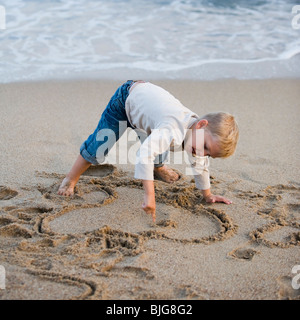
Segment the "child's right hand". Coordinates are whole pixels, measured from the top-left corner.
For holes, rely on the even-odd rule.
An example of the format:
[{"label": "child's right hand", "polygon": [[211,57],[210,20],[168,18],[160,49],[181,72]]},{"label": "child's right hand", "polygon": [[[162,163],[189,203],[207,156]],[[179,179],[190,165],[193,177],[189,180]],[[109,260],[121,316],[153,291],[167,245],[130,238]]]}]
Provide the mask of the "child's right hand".
[{"label": "child's right hand", "polygon": [[142,204],[142,208],[147,214],[151,214],[152,216],[153,222],[155,222],[156,218],[156,210],[155,197],[153,196],[149,196],[146,194],[145,193],[144,199],[144,203]]}]

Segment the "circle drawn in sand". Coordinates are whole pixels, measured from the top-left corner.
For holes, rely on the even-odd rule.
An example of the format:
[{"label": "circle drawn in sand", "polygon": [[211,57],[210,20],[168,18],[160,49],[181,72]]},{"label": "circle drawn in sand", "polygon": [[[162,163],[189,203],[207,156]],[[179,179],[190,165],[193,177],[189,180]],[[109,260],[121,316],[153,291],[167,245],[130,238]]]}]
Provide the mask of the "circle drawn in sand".
[{"label": "circle drawn in sand", "polygon": [[90,204],[93,204],[102,203],[106,198],[107,200],[108,196],[103,190],[98,190],[96,191],[92,191],[83,195],[82,196],[81,198],[86,202]]},{"label": "circle drawn in sand", "polygon": [[136,189],[132,193],[132,189],[127,187],[118,187],[116,191],[118,195],[117,199],[103,206],[91,208],[78,208],[67,211],[52,218],[49,222],[49,227],[52,232],[62,234],[77,234],[89,232],[108,226],[112,229],[139,235],[150,238],[165,239],[186,242],[202,242],[212,240],[217,240],[216,235],[225,231],[222,223],[217,216],[208,213],[204,210],[196,214],[182,208],[178,208],[162,203],[157,203],[156,212],[157,223],[154,226],[150,216],[145,214],[141,207],[141,203],[144,194],[142,190]]},{"label": "circle drawn in sand", "polygon": [[300,233],[298,228],[292,224],[285,223],[284,225],[280,225],[276,223],[271,223],[260,228],[250,233],[250,237],[257,242],[265,245],[272,248],[273,247],[288,248],[294,246],[300,245]]},{"label": "circle drawn in sand", "polygon": [[0,186],[0,200],[8,200],[12,198],[13,198],[18,195],[18,192],[9,188],[4,186]]}]

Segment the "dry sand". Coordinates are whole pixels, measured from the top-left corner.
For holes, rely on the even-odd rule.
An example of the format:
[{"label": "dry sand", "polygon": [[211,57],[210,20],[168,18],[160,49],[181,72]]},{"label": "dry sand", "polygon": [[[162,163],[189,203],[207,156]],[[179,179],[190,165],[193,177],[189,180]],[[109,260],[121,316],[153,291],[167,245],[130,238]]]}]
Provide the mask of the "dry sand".
[{"label": "dry sand", "polygon": [[[183,174],[180,180],[172,185],[159,181],[155,181],[157,202],[157,225],[140,209],[143,198],[141,183],[133,179],[134,165],[105,165],[93,168],[78,183],[74,197],[65,198],[56,194],[59,184],[77,156],[80,145],[94,128],[108,100],[121,82],[87,81],[23,83],[0,85],[1,139],[0,155],[1,165],[0,188],[0,263],[6,270],[6,289],[0,289],[0,299],[299,299],[300,291],[292,288],[293,266],[300,264],[300,189],[299,150],[300,80],[259,80],[247,81],[230,80],[213,82],[169,81],[153,81],[169,90],[187,106],[199,114],[222,110],[235,114],[240,125],[240,140],[236,154],[227,160],[215,159],[211,160],[212,191],[234,200],[232,205],[204,203],[191,178]],[[184,165],[170,165],[184,174]]]}]

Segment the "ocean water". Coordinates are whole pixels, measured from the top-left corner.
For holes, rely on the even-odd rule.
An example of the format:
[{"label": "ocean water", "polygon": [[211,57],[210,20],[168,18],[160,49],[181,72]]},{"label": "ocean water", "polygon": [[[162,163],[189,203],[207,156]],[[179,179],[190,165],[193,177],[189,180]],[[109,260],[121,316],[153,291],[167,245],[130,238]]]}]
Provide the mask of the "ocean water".
[{"label": "ocean water", "polygon": [[296,5],[300,5],[300,1],[278,0],[106,0],[0,0],[0,19],[5,19],[5,29],[0,29],[0,82],[5,83],[14,81],[76,78],[115,79],[140,78],[149,79],[194,79],[207,80],[225,78],[234,78],[249,79],[279,77],[300,77],[300,29],[292,25],[292,20],[300,25],[300,21],[291,10]]}]

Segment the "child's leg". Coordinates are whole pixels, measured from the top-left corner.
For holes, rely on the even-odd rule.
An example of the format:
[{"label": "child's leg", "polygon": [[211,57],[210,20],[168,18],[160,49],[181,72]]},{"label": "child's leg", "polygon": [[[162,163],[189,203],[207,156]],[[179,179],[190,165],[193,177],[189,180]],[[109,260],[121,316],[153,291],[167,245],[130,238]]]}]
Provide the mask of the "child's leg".
[{"label": "child's leg", "polygon": [[68,196],[74,194],[74,188],[80,177],[90,166],[92,164],[97,165],[105,160],[105,157],[114,144],[124,132],[129,124],[125,110],[125,102],[128,95],[130,86],[133,81],[128,81],[119,87],[109,102],[103,113],[96,129],[95,130],[82,145],[80,149],[80,154],[69,173],[63,181],[58,191],[58,194]]},{"label": "child's leg", "polygon": [[79,155],[73,166],[70,171],[64,179],[60,186],[59,191],[58,189],[58,194],[66,196],[70,196],[74,194],[74,188],[79,179],[81,175],[82,174],[90,167],[91,163],[87,161],[80,155]]},{"label": "child's leg", "polygon": [[155,158],[154,171],[155,176],[168,183],[172,183],[178,180],[179,178],[179,174],[169,167],[165,165],[164,164],[168,156],[168,151],[167,151],[164,153],[159,155]]},{"label": "child's leg", "polygon": [[[168,159],[169,152],[167,151],[162,154],[158,155],[155,157],[154,166],[154,172],[155,176],[167,183],[172,183],[178,180],[179,179],[179,175],[172,169],[165,165],[164,166],[164,162]],[[147,137],[146,133],[142,131],[136,130],[136,132],[142,144],[144,142]]]}]

